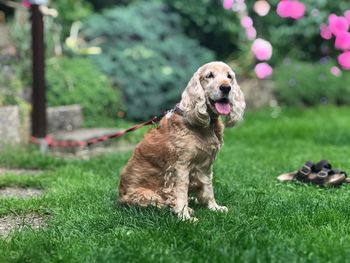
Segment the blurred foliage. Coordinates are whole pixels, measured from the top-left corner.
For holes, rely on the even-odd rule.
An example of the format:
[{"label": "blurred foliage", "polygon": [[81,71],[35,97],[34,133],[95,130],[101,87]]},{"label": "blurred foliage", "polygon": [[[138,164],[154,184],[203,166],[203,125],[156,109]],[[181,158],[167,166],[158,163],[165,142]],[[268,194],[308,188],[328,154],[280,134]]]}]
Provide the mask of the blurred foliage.
[{"label": "blurred foliage", "polygon": [[[24,102],[26,90],[30,88],[32,80],[32,63],[31,40],[31,25],[29,22],[29,11],[23,8],[20,8],[15,10],[13,19],[8,24],[9,37],[15,51],[15,56],[10,55],[1,59],[0,64],[0,105],[16,105]],[[52,57],[54,53],[54,47],[59,39],[60,32],[59,27],[51,17],[45,17],[44,21],[45,29],[45,37],[46,57]]]},{"label": "blurred foliage", "polygon": [[[24,10],[17,10],[12,21],[8,24],[9,28],[9,35],[11,42],[14,46],[16,50],[16,59],[12,61],[11,66],[16,68],[15,70],[23,83],[22,89],[31,84],[31,68],[32,64],[31,57],[31,24],[27,22],[30,20],[30,15],[27,10],[23,9]],[[46,42],[50,43],[52,42],[45,39]],[[50,44],[48,48],[50,50]]]},{"label": "blurred foliage", "polygon": [[104,8],[114,7],[117,5],[123,5],[128,4],[134,1],[132,0],[87,0],[87,2],[88,2],[92,5],[95,10],[100,10]]},{"label": "blurred foliage", "polygon": [[[23,101],[22,97],[24,88],[29,84],[31,72],[31,54],[30,49],[31,45],[30,36],[30,23],[27,22],[29,18],[29,14],[26,10],[21,8],[22,9],[16,11],[12,20],[8,25],[9,39],[14,45],[14,47],[7,47],[12,50],[11,55],[1,56],[0,63],[0,106],[9,105],[17,105],[22,103]],[[13,53],[16,53],[16,57],[12,57]]]},{"label": "blurred foliage", "polygon": [[0,106],[13,105],[17,105],[23,103],[22,94],[24,83],[21,81],[19,68],[13,66],[13,62],[0,60]]},{"label": "blurred foliage", "polygon": [[[14,18],[9,24],[8,23],[11,42],[16,48],[16,53],[17,61],[18,62],[14,61],[14,65],[19,71],[20,76],[25,86],[31,85],[32,50],[31,49],[31,24],[28,22],[30,18],[30,14],[27,10],[23,9],[21,10],[16,10]],[[61,31],[60,26],[52,17],[46,16],[44,18],[44,25],[45,33],[44,31],[45,43],[45,56],[50,57],[54,56],[55,50],[55,44],[59,44]]]},{"label": "blurred foliage", "polygon": [[47,89],[47,98],[48,106],[54,106],[74,104],[80,104],[82,108],[85,119],[116,118],[118,111],[123,110],[122,99],[119,91],[110,84],[107,79],[106,76],[99,72],[93,62],[86,58],[73,58],[61,57],[48,60],[46,73]]},{"label": "blurred foliage", "polygon": [[181,0],[158,0],[165,3],[174,11],[178,13],[181,17],[182,26],[187,34],[191,37],[198,40],[201,44],[216,52],[217,57],[221,59],[225,59],[234,52],[239,49],[239,33],[242,31],[237,16],[234,12],[225,10],[222,5],[222,0],[204,0],[200,1],[194,0],[189,0],[185,1]]},{"label": "blurred foliage", "polygon": [[69,31],[71,26],[73,22],[82,20],[92,14],[92,8],[91,4],[86,1],[82,0],[61,0],[57,1],[52,1],[52,4],[54,8],[56,8],[59,14],[58,19],[63,28],[63,37],[65,37],[69,35]]},{"label": "blurred foliage", "polygon": [[276,88],[275,92],[277,100],[282,104],[289,106],[315,106],[321,104],[350,105],[350,72],[342,72],[340,76],[336,77],[329,72],[334,63],[329,61],[325,61],[321,63],[310,63],[291,61],[287,60],[275,69],[274,77],[276,82]]},{"label": "blurred foliage", "polygon": [[205,48],[201,47],[197,41],[190,39],[182,33],[180,17],[168,9],[165,5],[147,2],[141,2],[105,11],[100,15],[95,15],[86,22],[83,34],[87,41],[101,42],[100,46],[103,50],[102,54],[91,57],[102,71],[112,78],[121,88],[125,96],[127,109],[127,116],[134,119],[145,119],[151,116],[158,115],[174,106],[180,99],[180,95],[189,80],[198,67],[214,58],[212,52]]}]

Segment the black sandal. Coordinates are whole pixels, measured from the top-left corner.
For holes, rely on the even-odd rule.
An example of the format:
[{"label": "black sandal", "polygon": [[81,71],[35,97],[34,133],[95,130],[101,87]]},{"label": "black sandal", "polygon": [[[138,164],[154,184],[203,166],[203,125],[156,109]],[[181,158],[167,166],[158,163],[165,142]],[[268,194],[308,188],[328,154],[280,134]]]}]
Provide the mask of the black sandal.
[{"label": "black sandal", "polygon": [[297,180],[305,183],[309,183],[322,186],[337,186],[343,183],[350,183],[350,181],[347,177],[346,172],[338,169],[332,169],[332,165],[326,160],[322,160],[315,164],[314,165],[311,161],[307,161],[298,171],[289,173],[282,174],[277,177],[278,181],[283,182]]}]

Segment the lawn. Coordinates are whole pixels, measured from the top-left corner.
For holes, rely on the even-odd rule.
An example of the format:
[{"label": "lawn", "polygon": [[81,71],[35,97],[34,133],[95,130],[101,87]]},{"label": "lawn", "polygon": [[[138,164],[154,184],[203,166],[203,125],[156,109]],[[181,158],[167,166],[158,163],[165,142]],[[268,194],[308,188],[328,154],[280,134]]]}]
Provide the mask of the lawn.
[{"label": "lawn", "polygon": [[350,262],[350,184],[336,189],[327,189],[295,183],[280,184],[275,180],[278,174],[296,169],[305,161],[309,159],[316,161],[323,158],[329,159],[335,166],[350,171],[350,108],[323,107],[304,111],[293,109],[283,110],[279,113],[267,109],[247,114],[244,122],[239,127],[225,131],[225,144],[215,163],[214,170],[215,192],[218,203],[229,207],[228,214],[218,214],[192,204],[199,222],[195,224],[179,221],[170,211],[151,208],[123,207],[116,202],[116,187],[120,171],[132,152],[101,156],[91,160],[60,160],[42,156],[35,151],[7,150],[0,156],[0,166],[36,168],[46,169],[44,173],[36,177],[7,175],[0,177],[0,186],[16,185],[37,187],[46,190],[43,197],[25,200],[0,198],[0,215],[35,213],[48,216],[47,226],[39,230],[28,229],[16,232],[6,239],[0,239],[0,262],[287,262]]}]

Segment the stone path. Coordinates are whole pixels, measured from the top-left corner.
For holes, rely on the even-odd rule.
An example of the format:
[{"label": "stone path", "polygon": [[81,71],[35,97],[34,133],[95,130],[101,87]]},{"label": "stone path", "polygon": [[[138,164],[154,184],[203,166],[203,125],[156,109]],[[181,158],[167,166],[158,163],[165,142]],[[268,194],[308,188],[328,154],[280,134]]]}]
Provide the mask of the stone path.
[{"label": "stone path", "polygon": [[53,156],[56,156],[61,158],[74,159],[89,159],[93,157],[105,154],[114,153],[121,153],[133,150],[135,148],[136,144],[126,143],[116,143],[106,146],[102,143],[96,146],[86,147],[82,149],[80,149],[76,148],[75,150],[71,152],[67,151],[64,149],[60,150],[59,148],[53,149],[51,152]]},{"label": "stone path", "polygon": [[[46,217],[33,213],[19,216],[12,215],[0,216],[0,237],[8,237],[14,229],[21,231],[27,227],[34,229],[38,229],[45,226],[45,221]],[[36,188],[30,187],[8,186],[0,188],[0,203],[2,198],[16,198],[27,199],[43,195],[44,191]],[[20,169],[8,168],[0,167],[0,177],[4,175],[21,176],[36,176],[41,174],[45,171],[41,170],[29,169]]]},{"label": "stone path", "polygon": [[12,231],[16,229],[18,230],[22,230],[26,227],[29,227],[33,229],[38,229],[47,226],[45,222],[47,218],[47,216],[41,216],[37,214],[32,213],[32,214],[17,216],[12,215],[0,217],[0,237],[7,237]]},{"label": "stone path", "polygon": [[24,188],[18,187],[3,187],[5,188],[0,188],[0,198],[7,197],[22,198],[26,199],[27,198],[37,197],[42,195],[43,194],[43,190],[28,187]]},{"label": "stone path", "polygon": [[43,172],[42,170],[28,169],[20,169],[4,168],[0,167],[0,176],[3,175],[8,174],[20,176],[34,176],[42,174]]}]

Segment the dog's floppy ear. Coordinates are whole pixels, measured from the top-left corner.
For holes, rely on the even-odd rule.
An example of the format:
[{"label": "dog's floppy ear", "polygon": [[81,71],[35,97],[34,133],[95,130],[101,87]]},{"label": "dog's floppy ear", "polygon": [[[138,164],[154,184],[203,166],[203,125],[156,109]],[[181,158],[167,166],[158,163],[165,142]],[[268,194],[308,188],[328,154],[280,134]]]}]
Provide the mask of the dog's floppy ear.
[{"label": "dog's floppy ear", "polygon": [[207,108],[205,94],[200,82],[200,75],[201,67],[192,77],[182,95],[182,99],[180,103],[180,108],[183,110],[184,116],[190,124],[198,126],[207,127],[210,123],[210,117],[207,111]]},{"label": "dog's floppy ear", "polygon": [[246,105],[243,92],[241,90],[235,79],[234,78],[234,82],[232,91],[230,96],[230,100],[232,104],[232,106],[230,114],[226,117],[225,122],[225,126],[227,127],[231,127],[233,126],[240,121],[243,120],[243,116],[245,109]]}]

